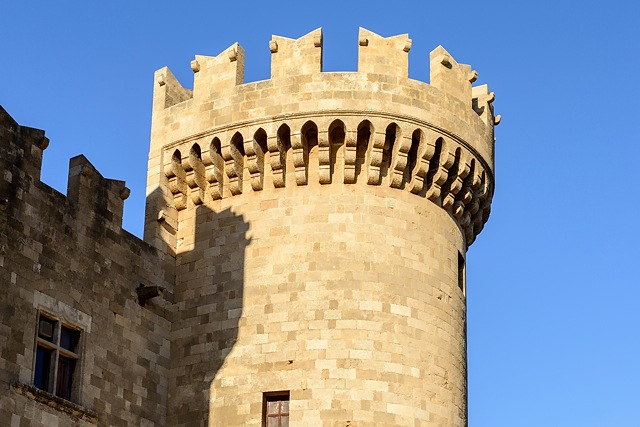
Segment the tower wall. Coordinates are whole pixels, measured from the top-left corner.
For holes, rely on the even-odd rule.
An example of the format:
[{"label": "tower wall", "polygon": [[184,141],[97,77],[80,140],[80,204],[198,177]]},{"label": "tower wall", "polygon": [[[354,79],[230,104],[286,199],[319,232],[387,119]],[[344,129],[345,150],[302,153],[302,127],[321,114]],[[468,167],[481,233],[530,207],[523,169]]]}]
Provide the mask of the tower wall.
[{"label": "tower wall", "polygon": [[[242,298],[223,312],[228,321],[237,316],[237,336],[233,345],[206,355],[224,358],[210,385],[210,426],[261,426],[262,392],[291,390],[291,423],[302,426],[337,425],[407,426],[412,425],[464,426],[466,417],[465,304],[463,290],[458,287],[458,255],[465,247],[457,226],[446,213],[434,205],[417,206],[409,192],[397,196],[392,188],[380,187],[374,193],[365,185],[314,186],[294,187],[285,197],[276,190],[266,190],[257,195],[241,195],[232,209],[248,223]],[[185,285],[190,288],[205,282],[216,283],[216,274],[207,277],[204,264]],[[204,221],[211,230],[203,233],[204,238],[223,226],[208,221],[206,212],[201,219],[196,213],[195,222]]]},{"label": "tower wall", "polygon": [[362,29],[359,38],[359,72],[321,73],[322,33],[318,30],[296,40],[275,36],[268,45],[273,55],[271,80],[242,84],[244,52],[237,43],[216,57],[198,57],[190,64],[195,74],[194,91],[183,88],[166,68],[156,71],[145,238],[162,252],[176,256],[173,292],[176,309],[171,334],[168,425],[262,425],[263,392],[290,390],[292,422],[296,425],[466,426],[466,381],[464,255],[488,219],[493,188],[493,126],[500,119],[493,116],[493,94],[484,86],[470,87],[477,75],[468,65],[459,64],[440,46],[431,53],[431,85],[407,78],[407,55],[412,43],[406,35],[384,38]]}]

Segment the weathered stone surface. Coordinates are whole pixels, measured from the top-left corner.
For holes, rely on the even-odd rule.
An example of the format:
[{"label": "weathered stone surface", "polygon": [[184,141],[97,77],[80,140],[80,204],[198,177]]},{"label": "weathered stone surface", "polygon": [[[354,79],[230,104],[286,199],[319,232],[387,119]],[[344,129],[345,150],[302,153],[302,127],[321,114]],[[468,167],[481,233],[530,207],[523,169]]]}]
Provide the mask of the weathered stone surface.
[{"label": "weathered stone surface", "polygon": [[[0,183],[0,394],[0,425],[22,426],[145,425],[165,425],[170,357],[169,337],[172,305],[165,301],[152,301],[143,308],[136,301],[135,288],[141,283],[168,286],[163,278],[165,273],[158,268],[164,256],[151,246],[121,229],[124,183],[103,178],[83,156],[74,157],[70,162],[67,198],[39,181],[41,160],[46,138],[43,131],[20,126],[0,107],[0,166],[5,172]],[[26,385],[33,384],[36,320],[39,309],[82,329],[79,365],[76,370],[72,400],[78,406],[61,404],[53,395],[48,401],[45,393],[33,394]]]},{"label": "weathered stone surface", "polygon": [[[322,73],[322,32],[318,29],[296,40],[274,36],[268,45],[272,53],[272,79],[243,84],[244,50],[236,43],[216,57],[197,56],[192,63],[194,91],[183,88],[167,68],[156,71],[147,188],[147,206],[144,242],[121,230],[122,205],[129,192],[123,182],[105,179],[82,156],[72,159],[66,198],[38,181],[42,151],[49,142],[42,131],[18,126],[2,109],[0,116],[0,159],[4,172],[0,186],[0,329],[0,417],[15,425],[262,426],[263,392],[290,390],[290,420],[295,426],[466,426],[466,319],[464,255],[488,219],[493,188],[493,95],[486,86],[470,87],[477,75],[439,46],[431,55],[431,85],[406,78],[411,41],[407,35],[385,38],[361,28],[357,73]],[[46,404],[46,393],[31,397],[37,310],[57,311],[83,330],[82,360],[72,405]]]}]

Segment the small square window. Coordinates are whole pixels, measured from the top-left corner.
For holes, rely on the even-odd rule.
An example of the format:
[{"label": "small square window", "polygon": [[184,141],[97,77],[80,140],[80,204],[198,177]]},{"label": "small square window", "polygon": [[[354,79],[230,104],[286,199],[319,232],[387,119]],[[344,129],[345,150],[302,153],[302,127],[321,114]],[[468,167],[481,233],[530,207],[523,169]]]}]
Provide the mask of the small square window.
[{"label": "small square window", "polygon": [[33,386],[67,400],[71,400],[74,386],[76,368],[79,360],[78,347],[81,335],[81,331],[71,325],[64,324],[59,320],[40,311],[38,322],[38,329],[36,339],[36,348]]},{"label": "small square window", "polygon": [[62,325],[61,327],[60,346],[63,348],[72,352],[75,352],[79,339],[80,333],[78,330],[72,329]]},{"label": "small square window", "polygon": [[55,321],[49,319],[43,316],[41,316],[39,321],[39,325],[38,336],[41,338],[51,342],[53,341],[53,333],[55,325]]},{"label": "small square window", "polygon": [[263,427],[289,427],[289,407],[290,395],[289,391],[280,391],[278,392],[266,392],[263,396]]}]

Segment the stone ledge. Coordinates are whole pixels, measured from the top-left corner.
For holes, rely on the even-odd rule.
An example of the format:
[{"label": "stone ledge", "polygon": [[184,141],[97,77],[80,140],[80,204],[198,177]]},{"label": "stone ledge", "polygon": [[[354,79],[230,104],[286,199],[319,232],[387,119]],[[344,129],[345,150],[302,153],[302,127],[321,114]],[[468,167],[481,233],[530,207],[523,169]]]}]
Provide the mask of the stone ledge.
[{"label": "stone ledge", "polygon": [[11,389],[16,393],[30,399],[46,405],[52,408],[65,413],[74,418],[89,422],[96,425],[98,421],[98,416],[96,412],[75,403],[71,402],[47,392],[39,389],[33,386],[16,382],[11,384]]}]

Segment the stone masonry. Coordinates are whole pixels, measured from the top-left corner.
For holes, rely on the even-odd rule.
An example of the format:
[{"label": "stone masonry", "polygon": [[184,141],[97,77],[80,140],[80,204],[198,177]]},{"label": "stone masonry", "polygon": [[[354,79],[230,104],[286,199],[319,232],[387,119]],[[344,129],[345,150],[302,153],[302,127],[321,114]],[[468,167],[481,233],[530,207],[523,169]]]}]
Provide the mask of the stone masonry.
[{"label": "stone masonry", "polygon": [[[66,197],[39,181],[42,154],[48,143],[43,131],[20,126],[1,108],[0,118],[0,254],[0,426],[264,426],[267,396],[287,393],[289,426],[408,426],[461,427],[467,426],[465,254],[488,219],[493,191],[494,112],[488,86],[471,87],[478,75],[439,46],[430,53],[430,84],[408,79],[408,54],[412,43],[406,34],[387,38],[360,28],[357,72],[322,72],[322,33],[320,28],[296,40],[274,36],[270,42],[272,79],[244,84],[244,50],[236,43],[215,57],[198,56],[190,63],[194,74],[193,90],[183,87],[166,67],[155,72],[144,241],[122,230],[122,205],[129,193],[123,182],[103,178],[82,155],[71,160]],[[66,350],[44,341],[43,317],[80,334],[70,396],[63,397],[65,373],[50,374],[57,385],[39,386],[41,348],[52,349],[62,360]]]}]

